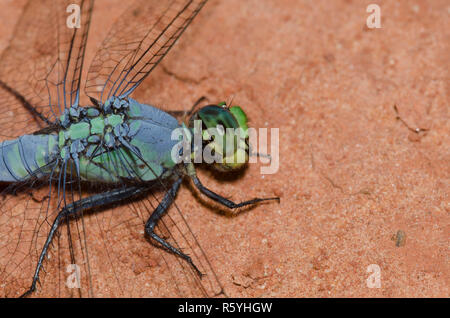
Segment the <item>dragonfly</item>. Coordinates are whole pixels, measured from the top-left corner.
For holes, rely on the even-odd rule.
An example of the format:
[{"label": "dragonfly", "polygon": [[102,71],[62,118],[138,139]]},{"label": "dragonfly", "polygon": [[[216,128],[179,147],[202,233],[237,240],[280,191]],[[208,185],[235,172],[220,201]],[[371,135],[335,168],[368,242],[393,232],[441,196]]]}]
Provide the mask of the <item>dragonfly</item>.
[{"label": "dragonfly", "polygon": [[[40,295],[68,297],[121,296],[143,296],[140,286],[149,286],[155,292],[144,296],[160,296],[208,297],[226,294],[215,271],[176,203],[175,198],[184,180],[190,181],[200,193],[229,209],[233,210],[280,198],[256,198],[236,203],[208,189],[198,178],[195,165],[191,160],[176,162],[171,154],[178,141],[171,138],[171,132],[180,128],[190,141],[194,133],[193,123],[199,119],[205,128],[222,127],[248,129],[246,116],[241,107],[220,103],[198,107],[198,102],[190,111],[172,112],[133,100],[132,94],[162,60],[205,5],[207,0],[137,0],[119,17],[98,49],[86,74],[83,70],[88,36],[95,0],[29,0],[14,30],[11,42],[0,57],[0,124],[2,140],[0,144],[0,181],[2,188],[0,203],[0,296],[11,297]],[[229,159],[212,165],[220,170],[232,173],[244,167],[249,155],[247,135],[243,153],[233,152],[229,158],[224,145],[213,148]],[[136,286],[120,281],[118,272],[137,273]],[[78,9],[77,27],[68,27],[68,7]],[[96,284],[112,285],[110,295],[98,294]],[[189,143],[182,148],[191,158],[195,148]],[[202,145],[211,145],[215,141],[205,136],[201,141]],[[244,163],[233,161],[237,155],[245,155]],[[158,256],[151,252],[149,243],[157,247]],[[165,264],[166,271],[156,270],[158,264]],[[83,93],[91,103],[82,104]],[[179,118],[180,113],[186,114],[185,121]]]}]

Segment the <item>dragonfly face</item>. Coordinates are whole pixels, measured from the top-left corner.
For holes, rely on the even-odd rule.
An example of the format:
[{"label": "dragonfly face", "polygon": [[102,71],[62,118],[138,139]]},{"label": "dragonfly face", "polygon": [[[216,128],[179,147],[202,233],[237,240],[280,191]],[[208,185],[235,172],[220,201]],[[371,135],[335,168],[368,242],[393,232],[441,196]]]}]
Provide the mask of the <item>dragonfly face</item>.
[{"label": "dragonfly face", "polygon": [[209,147],[211,151],[219,160],[216,160],[213,166],[218,170],[223,171],[231,171],[241,169],[248,161],[248,133],[247,116],[240,106],[227,107],[225,103],[217,105],[209,105],[204,107],[199,110],[190,118],[189,125],[192,130],[197,134],[195,122],[200,120],[202,131],[201,130],[203,147]]}]

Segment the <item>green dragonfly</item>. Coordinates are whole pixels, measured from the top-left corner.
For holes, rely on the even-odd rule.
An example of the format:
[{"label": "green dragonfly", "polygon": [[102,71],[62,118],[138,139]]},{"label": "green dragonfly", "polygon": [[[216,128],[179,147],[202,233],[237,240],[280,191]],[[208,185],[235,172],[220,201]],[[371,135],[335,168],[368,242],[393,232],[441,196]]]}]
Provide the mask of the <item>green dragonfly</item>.
[{"label": "green dragonfly", "polygon": [[[29,296],[44,290],[46,296],[213,296],[225,293],[217,276],[174,200],[183,180],[190,180],[202,194],[230,209],[234,209],[277,198],[256,198],[236,204],[201,184],[192,160],[175,161],[173,151],[180,140],[171,138],[173,130],[181,130],[188,141],[179,149],[188,154],[187,159],[194,157],[194,122],[200,120],[204,129],[218,127],[247,130],[247,117],[240,107],[221,104],[193,108],[184,124],[178,117],[179,112],[168,112],[132,99],[131,95],[159,63],[207,2],[203,0],[138,0],[119,17],[98,50],[87,73],[84,91],[81,87],[85,52],[94,5],[94,0],[29,0],[16,27],[10,44],[0,57],[0,126],[2,133],[0,169],[0,181],[3,186],[0,207],[0,293],[5,297]],[[217,168],[231,173],[245,166],[248,157],[248,136],[244,136],[244,147],[229,151],[228,146],[204,134],[200,138],[201,146],[213,145],[214,150],[222,155],[222,161],[213,165]],[[145,286],[151,285],[152,294],[144,294],[135,286],[119,281],[117,273],[124,271],[140,272],[140,267],[153,266],[165,262],[168,270],[139,276]],[[111,294],[97,294],[95,285],[111,284]],[[149,242],[160,248],[160,257],[149,256]],[[78,27],[68,27],[68,12],[80,13],[74,20]],[[81,105],[83,91],[91,101],[90,105]],[[90,227],[96,227],[95,236],[87,234]],[[100,250],[93,258],[88,252],[93,249]],[[173,213],[167,213],[171,205],[175,207]]]}]

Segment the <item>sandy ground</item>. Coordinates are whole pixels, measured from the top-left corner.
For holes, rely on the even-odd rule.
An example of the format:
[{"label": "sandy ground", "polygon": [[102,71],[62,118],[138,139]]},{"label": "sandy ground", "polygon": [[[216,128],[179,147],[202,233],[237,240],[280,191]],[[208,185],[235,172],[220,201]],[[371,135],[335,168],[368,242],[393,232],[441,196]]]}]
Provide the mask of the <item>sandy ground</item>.
[{"label": "sandy ground", "polygon": [[[173,109],[188,108],[203,94],[214,102],[233,98],[233,103],[241,105],[247,111],[252,128],[279,128],[279,171],[273,175],[260,175],[261,164],[252,164],[239,178],[224,180],[205,170],[200,171],[200,177],[210,188],[236,201],[255,197],[281,196],[281,203],[260,205],[235,217],[227,217],[215,212],[214,208],[194,198],[191,188],[183,187],[177,200],[229,296],[250,297],[449,297],[449,271],[448,262],[450,166],[449,82],[450,4],[446,0],[418,1],[376,1],[381,9],[381,29],[368,29],[366,6],[374,1],[228,0],[211,0],[163,63],[141,86],[135,97],[156,105],[169,105]],[[117,1],[98,1],[90,40],[99,41],[106,35],[107,25],[127,6]],[[0,49],[5,48],[24,1],[2,0],[0,15]],[[369,268],[379,268],[381,288],[368,288]],[[397,120],[394,104],[404,122]],[[419,133],[412,132],[405,123],[412,129],[421,128]],[[93,54],[88,50],[88,62]]]}]

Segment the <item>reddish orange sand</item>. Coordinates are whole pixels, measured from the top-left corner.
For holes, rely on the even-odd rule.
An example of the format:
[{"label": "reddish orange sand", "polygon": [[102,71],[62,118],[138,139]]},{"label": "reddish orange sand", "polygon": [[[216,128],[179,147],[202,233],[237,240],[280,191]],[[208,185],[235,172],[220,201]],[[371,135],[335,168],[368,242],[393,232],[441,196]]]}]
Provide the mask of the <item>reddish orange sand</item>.
[{"label": "reddish orange sand", "polygon": [[[210,188],[236,201],[254,197],[281,196],[281,203],[260,205],[235,217],[223,216],[184,186],[177,198],[178,205],[185,215],[229,296],[250,297],[449,297],[449,269],[448,265],[450,156],[449,83],[450,3],[444,0],[422,1],[376,1],[381,7],[381,29],[367,29],[366,6],[375,1],[226,0],[211,0],[161,65],[142,85],[134,97],[141,101],[173,108],[189,108],[202,94],[215,101],[231,98],[245,109],[253,127],[280,128],[280,169],[275,175],[260,175],[260,164],[253,164],[238,178],[226,181],[207,170],[200,171],[200,177]],[[96,296],[159,296],[150,292],[153,281],[145,280],[162,264],[135,270],[141,255],[124,260],[134,271],[119,270],[114,274],[124,285],[133,284],[133,294],[116,292],[92,270]],[[90,44],[103,38],[112,22],[126,6],[118,0],[98,1],[91,30]],[[24,1],[2,1],[0,14],[0,50],[5,47]],[[370,264],[379,265],[381,272],[381,288],[368,288],[366,281],[370,274],[366,271]],[[396,118],[394,104],[398,107],[399,114],[410,127],[428,129],[416,135]],[[91,260],[101,257],[102,245],[92,241],[90,251]],[[119,248],[133,248],[133,238],[128,238]],[[397,240],[395,234],[401,230],[405,238]],[[88,65],[93,53],[93,44],[88,52]],[[44,288],[35,296],[46,296]]]}]

